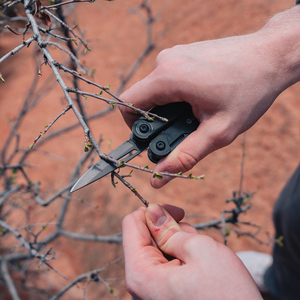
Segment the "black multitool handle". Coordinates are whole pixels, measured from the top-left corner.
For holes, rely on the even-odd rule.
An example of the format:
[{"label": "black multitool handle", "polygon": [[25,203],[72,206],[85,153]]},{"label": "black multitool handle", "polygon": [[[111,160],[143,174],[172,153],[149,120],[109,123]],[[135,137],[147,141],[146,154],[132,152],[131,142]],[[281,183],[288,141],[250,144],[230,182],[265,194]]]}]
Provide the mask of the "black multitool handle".
[{"label": "black multitool handle", "polygon": [[157,118],[152,121],[144,117],[139,118],[133,125],[131,138],[138,144],[142,144],[144,143],[149,144],[148,155],[149,159],[154,163],[158,163],[159,160],[165,157],[192,132],[196,130],[199,124],[199,122],[193,114],[191,106],[185,102],[179,102],[177,103],[172,103],[162,106],[155,107],[151,112],[164,117],[169,120],[167,122]]},{"label": "black multitool handle", "polygon": [[130,139],[109,153],[107,156],[119,161],[119,163],[115,163],[109,160],[101,159],[86,172],[81,177],[75,184],[70,192],[72,192],[81,188],[97,180],[98,180],[120,167],[120,163],[126,163],[148,148],[148,156],[151,161],[156,163],[162,158],[166,156],[182,141],[192,132],[197,129],[199,122],[193,115],[191,106],[185,102],[177,102],[153,108],[150,112],[165,118],[167,120],[163,120],[156,118],[153,120],[143,116],[138,119],[133,125],[132,132]]},{"label": "black multitool handle", "polygon": [[187,103],[183,103],[182,108],[182,113],[175,119],[171,125],[164,130],[155,138],[151,141],[149,147],[148,152],[148,156],[150,160],[154,163],[158,163],[159,160],[165,157],[179,145],[187,136],[198,128],[199,122],[193,114],[191,106]]},{"label": "black multitool handle", "polygon": [[132,130],[132,134],[131,138],[137,143],[145,143],[149,145],[152,140],[164,130],[169,127],[173,125],[176,120],[181,116],[179,115],[185,114],[187,110],[191,109],[190,104],[183,102],[179,102],[175,103],[171,103],[166,105],[154,107],[150,112],[164,118],[166,120],[162,120],[158,118],[153,119],[144,116],[140,117],[133,125]]}]

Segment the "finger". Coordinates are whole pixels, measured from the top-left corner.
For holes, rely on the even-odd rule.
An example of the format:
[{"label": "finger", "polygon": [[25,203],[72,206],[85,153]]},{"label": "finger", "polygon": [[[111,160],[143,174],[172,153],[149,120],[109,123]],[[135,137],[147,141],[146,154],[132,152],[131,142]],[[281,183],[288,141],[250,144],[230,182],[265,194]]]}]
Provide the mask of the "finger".
[{"label": "finger", "polygon": [[187,239],[194,235],[183,230],[183,229],[162,206],[157,204],[153,204],[148,207],[145,214],[148,227],[150,231],[152,236],[156,243],[158,247],[162,252],[177,258],[181,261],[186,263],[190,259],[190,255],[185,247],[182,247]]},{"label": "finger", "polygon": [[183,209],[169,204],[161,204],[162,207],[174,218],[176,222],[179,222],[184,218],[185,212]]},{"label": "finger", "polygon": [[[134,106],[143,110],[148,111],[153,107],[157,105],[162,105],[173,102],[183,101],[178,98],[178,93],[176,93],[174,85],[171,84],[172,80],[167,73],[168,72],[162,73],[161,68],[154,69],[155,70],[142,80],[136,83],[130,88],[121,95],[120,98],[127,103],[134,104]],[[131,128],[133,124],[137,119],[140,116],[136,114],[134,110],[124,106],[118,106],[121,112],[127,125]]]},{"label": "finger", "polygon": [[173,218],[179,225],[183,231],[194,234],[198,234],[198,232],[193,226],[188,223],[184,222],[179,222],[184,218],[185,214],[185,211],[181,208],[168,204],[160,204]]},{"label": "finger", "polygon": [[[180,260],[176,259],[169,261],[165,258],[163,254],[152,241],[152,237],[146,224],[145,213],[146,208],[140,208],[124,218],[122,225],[123,225],[123,244],[125,263],[125,277],[127,290],[138,299],[144,299],[144,297],[138,297],[142,282],[143,283],[148,282],[151,278],[152,284],[150,284],[150,290],[152,285],[157,287],[159,281],[166,276],[163,272],[167,271],[166,267],[174,268],[174,266],[180,266],[181,264]],[[147,294],[147,285],[143,287]]]},{"label": "finger", "polygon": [[122,225],[123,239],[123,244],[124,254],[126,262],[126,270],[134,268],[136,272],[140,266],[141,268],[141,261],[143,261],[143,266],[147,265],[149,267],[156,264],[163,263],[167,262],[163,255],[154,242],[147,226],[145,216],[145,208],[140,208],[124,218]]},{"label": "finger", "polygon": [[[154,169],[155,172],[162,172],[164,171],[176,174],[180,172],[185,172],[191,169],[201,160],[210,153],[228,144],[233,141],[233,136],[229,130],[226,130],[226,121],[221,125],[221,117],[219,121],[216,115],[210,119],[201,123],[196,131],[192,133],[183,141],[165,158],[159,161],[159,162]],[[163,176],[162,180],[157,178],[151,178],[151,185],[155,188],[160,188],[174,178],[167,176]]]},{"label": "finger", "polygon": [[134,250],[151,244],[151,236],[148,229],[146,224],[145,213],[146,208],[140,208],[135,211],[124,218],[122,223],[123,241],[124,250],[127,249],[127,246],[131,246]]},{"label": "finger", "polygon": [[180,226],[182,230],[188,233],[194,234],[198,234],[198,232],[193,226],[188,223],[184,222],[179,222],[179,226]]}]

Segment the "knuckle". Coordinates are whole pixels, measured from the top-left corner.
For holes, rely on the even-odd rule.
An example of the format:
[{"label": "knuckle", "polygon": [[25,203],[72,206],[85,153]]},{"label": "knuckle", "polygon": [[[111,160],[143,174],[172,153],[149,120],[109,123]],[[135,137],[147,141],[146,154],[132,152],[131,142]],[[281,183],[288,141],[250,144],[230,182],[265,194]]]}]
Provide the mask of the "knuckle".
[{"label": "knuckle", "polygon": [[214,149],[218,149],[226,146],[233,142],[236,137],[234,133],[235,131],[236,130],[231,130],[230,126],[226,124],[222,124],[224,125],[220,126],[213,131],[210,136],[212,143]]},{"label": "knuckle", "polygon": [[190,152],[186,150],[182,150],[179,156],[177,157],[179,168],[181,168],[180,170],[184,172],[189,170],[193,168],[199,160],[198,160],[196,156],[191,153],[188,153]]},{"label": "knuckle", "polygon": [[173,224],[165,230],[157,240],[156,242],[157,242],[158,247],[164,251],[166,251],[168,247],[168,242],[171,237],[180,231],[176,225],[174,224]]},{"label": "knuckle", "polygon": [[170,52],[172,51],[171,48],[167,48],[163,50],[157,55],[156,62],[157,67],[159,65],[163,62],[170,56]]}]

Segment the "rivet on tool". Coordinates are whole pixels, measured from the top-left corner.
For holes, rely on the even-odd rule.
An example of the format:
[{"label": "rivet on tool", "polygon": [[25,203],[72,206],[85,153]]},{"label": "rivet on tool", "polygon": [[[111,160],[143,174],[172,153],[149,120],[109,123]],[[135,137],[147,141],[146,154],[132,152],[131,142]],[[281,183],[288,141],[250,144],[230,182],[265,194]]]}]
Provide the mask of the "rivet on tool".
[{"label": "rivet on tool", "polygon": [[159,150],[164,150],[166,146],[164,142],[162,141],[160,141],[156,143],[156,148]]},{"label": "rivet on tool", "polygon": [[150,128],[148,124],[141,124],[139,128],[141,133],[145,133],[149,132]]}]

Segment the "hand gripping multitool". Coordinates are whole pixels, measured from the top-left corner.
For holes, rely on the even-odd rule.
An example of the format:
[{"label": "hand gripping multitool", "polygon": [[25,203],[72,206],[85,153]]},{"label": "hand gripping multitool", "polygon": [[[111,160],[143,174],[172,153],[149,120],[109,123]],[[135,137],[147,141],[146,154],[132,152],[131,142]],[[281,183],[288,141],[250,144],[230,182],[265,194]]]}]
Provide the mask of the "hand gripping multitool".
[{"label": "hand gripping multitool", "polygon": [[152,120],[144,116],[140,117],[133,125],[131,134],[129,140],[125,142],[108,154],[108,156],[121,163],[116,163],[102,159],[95,164],[82,175],[72,188],[71,192],[75,191],[105,176],[129,161],[148,148],[148,157],[153,163],[157,163],[160,159],[165,157],[181,142],[192,132],[196,130],[199,124],[198,120],[193,115],[191,106],[185,102],[177,102],[161,106],[154,107],[151,112],[168,120],[166,121],[156,118]]}]

